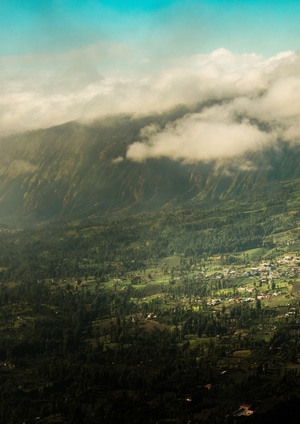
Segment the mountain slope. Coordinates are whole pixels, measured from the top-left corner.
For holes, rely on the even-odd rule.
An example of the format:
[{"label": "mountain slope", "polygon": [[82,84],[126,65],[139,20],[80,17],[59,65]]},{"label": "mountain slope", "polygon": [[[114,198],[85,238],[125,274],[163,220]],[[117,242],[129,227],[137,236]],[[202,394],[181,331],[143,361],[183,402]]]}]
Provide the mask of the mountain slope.
[{"label": "mountain slope", "polygon": [[[133,119],[129,116],[121,116],[86,125],[73,122],[47,129],[10,136],[0,141],[1,154],[0,163],[0,220],[25,220],[35,222],[54,219],[65,220],[119,211],[136,212],[155,209],[172,205],[180,205],[190,200],[201,202],[216,202],[233,198],[240,195],[260,192],[264,193],[276,186],[281,181],[300,177],[300,151],[298,146],[291,147],[285,144],[230,160],[217,160],[204,163],[184,164],[166,158],[149,160],[140,163],[126,160],[126,152],[129,145],[138,139],[141,128],[155,121],[162,125],[170,116],[159,116]],[[185,113],[184,109],[177,109],[176,116]]]}]

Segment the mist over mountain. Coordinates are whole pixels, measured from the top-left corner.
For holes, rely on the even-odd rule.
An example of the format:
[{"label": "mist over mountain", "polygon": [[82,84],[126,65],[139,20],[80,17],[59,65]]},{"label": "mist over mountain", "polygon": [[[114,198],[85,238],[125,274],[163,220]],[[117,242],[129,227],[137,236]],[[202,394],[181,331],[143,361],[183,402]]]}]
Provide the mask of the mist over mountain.
[{"label": "mist over mountain", "polygon": [[274,189],[281,181],[296,178],[300,176],[299,146],[285,143],[268,144],[233,155],[227,155],[222,152],[206,157],[187,160],[187,156],[179,151],[177,156],[171,153],[169,158],[167,153],[136,158],[132,156],[132,150],[135,145],[146,146],[147,142],[142,139],[146,132],[167,132],[170,127],[202,111],[204,106],[199,104],[192,109],[182,106],[178,107],[167,113],[140,117],[134,117],[127,115],[105,118],[89,124],[70,122],[59,126],[12,135],[1,139],[0,176],[0,222],[27,222],[33,223],[54,220],[64,221],[96,215],[134,213],[186,205],[190,202],[206,205],[233,199],[237,196],[248,196],[254,193],[263,193]]}]

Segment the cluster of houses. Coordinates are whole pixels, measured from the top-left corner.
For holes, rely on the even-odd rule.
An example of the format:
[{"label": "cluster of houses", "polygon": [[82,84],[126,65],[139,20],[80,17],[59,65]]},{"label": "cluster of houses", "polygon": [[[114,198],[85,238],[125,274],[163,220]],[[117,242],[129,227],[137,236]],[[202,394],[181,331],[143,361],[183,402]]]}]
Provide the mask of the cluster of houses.
[{"label": "cluster of houses", "polygon": [[[300,257],[286,256],[273,262],[262,262],[260,265],[246,269],[239,268],[235,269],[223,269],[222,272],[216,272],[209,277],[216,280],[228,279],[247,278],[253,279],[253,285],[250,284],[236,288],[234,297],[225,300],[239,302],[253,302],[256,300],[264,300],[283,294],[288,294],[282,288],[278,288],[276,284],[276,280],[284,280],[292,284],[299,277],[300,280]],[[214,299],[209,299],[207,303],[208,306],[215,306],[221,304],[222,300],[219,298]],[[267,286],[267,290],[259,290],[262,285]]]},{"label": "cluster of houses", "polygon": [[240,268],[236,269],[225,269],[221,272],[216,272],[210,276],[213,278],[218,279],[226,278],[231,279],[245,277],[255,277],[264,282],[274,279],[283,278],[294,278],[300,275],[300,257],[285,256],[285,257],[277,260],[273,262],[262,262],[259,266],[244,269]]}]

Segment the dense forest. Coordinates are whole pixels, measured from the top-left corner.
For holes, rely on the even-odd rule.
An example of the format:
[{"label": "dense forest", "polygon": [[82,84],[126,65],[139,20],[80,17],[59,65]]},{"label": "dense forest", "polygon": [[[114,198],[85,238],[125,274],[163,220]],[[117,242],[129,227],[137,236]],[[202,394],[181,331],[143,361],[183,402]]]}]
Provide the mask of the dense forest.
[{"label": "dense forest", "polygon": [[0,227],[0,376],[1,394],[0,421],[4,423],[186,423],[232,423],[245,420],[256,423],[277,421],[289,411],[289,422],[296,422],[300,379],[299,311],[300,251],[298,200],[298,181],[284,183],[276,194],[268,193],[221,203],[206,209],[194,203],[184,208],[126,216],[96,217],[63,225],[51,224],[33,228]]}]

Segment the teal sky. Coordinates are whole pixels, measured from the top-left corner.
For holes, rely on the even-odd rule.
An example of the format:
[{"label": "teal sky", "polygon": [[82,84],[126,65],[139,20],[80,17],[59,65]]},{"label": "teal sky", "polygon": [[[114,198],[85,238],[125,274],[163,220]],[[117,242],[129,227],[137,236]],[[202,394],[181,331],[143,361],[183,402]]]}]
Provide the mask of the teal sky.
[{"label": "teal sky", "polygon": [[300,2],[292,0],[254,0],[250,1],[222,0],[185,1],[165,0],[122,0],[2,0],[0,7],[0,34],[1,38],[0,53],[8,55],[23,54],[45,51],[53,52],[62,51],[105,40],[128,44],[134,51],[145,50],[152,56],[208,52],[220,47],[224,47],[236,53],[253,52],[270,55],[282,50],[298,50],[300,37]]},{"label": "teal sky", "polygon": [[[270,97],[266,103],[275,104],[284,91],[281,77],[290,78],[286,83],[292,98],[298,90],[298,79],[300,75],[300,0],[290,0],[76,0],[0,0],[0,132],[28,129],[53,125],[76,119],[92,119],[112,113],[145,113],[167,109],[181,103],[192,103],[232,97],[241,103],[241,97],[255,98],[270,89]],[[286,109],[291,103],[298,104],[298,100],[286,98]],[[260,103],[260,108],[267,118],[264,103]],[[247,106],[249,115],[252,110],[249,102]],[[278,90],[272,90],[274,83]]]}]

